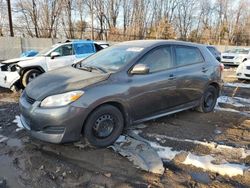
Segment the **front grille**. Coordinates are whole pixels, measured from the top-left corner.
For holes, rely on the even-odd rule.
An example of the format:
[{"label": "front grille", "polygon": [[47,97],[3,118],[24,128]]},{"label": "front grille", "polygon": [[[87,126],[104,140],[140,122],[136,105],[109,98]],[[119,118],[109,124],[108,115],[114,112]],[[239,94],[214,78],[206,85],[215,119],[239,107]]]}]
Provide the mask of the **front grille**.
[{"label": "front grille", "polygon": [[235,57],[233,56],[223,56],[224,59],[233,59]]},{"label": "front grille", "polygon": [[246,66],[246,69],[249,70],[250,70],[250,66]]},{"label": "front grille", "polygon": [[223,62],[222,60],[222,63],[227,64],[235,64],[232,62]]},{"label": "front grille", "polygon": [[250,77],[250,74],[245,74],[246,77]]},{"label": "front grille", "polygon": [[23,96],[28,103],[33,104],[34,104],[35,100],[35,99],[32,98],[27,95],[25,91],[23,94]]}]

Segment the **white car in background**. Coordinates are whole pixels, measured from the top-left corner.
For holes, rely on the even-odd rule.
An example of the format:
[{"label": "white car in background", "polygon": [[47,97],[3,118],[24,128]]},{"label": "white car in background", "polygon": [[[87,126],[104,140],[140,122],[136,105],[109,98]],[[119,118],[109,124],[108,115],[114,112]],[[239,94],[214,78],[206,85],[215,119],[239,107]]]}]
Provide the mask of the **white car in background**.
[{"label": "white car in background", "polygon": [[236,71],[236,75],[239,80],[250,80],[250,59],[245,61],[239,65]]},{"label": "white car in background", "polygon": [[240,64],[248,59],[250,59],[250,49],[248,48],[234,48],[236,49],[229,50],[221,54],[221,63],[225,64],[226,65],[240,65]]},{"label": "white car in background", "polygon": [[69,66],[73,64],[77,60],[86,58],[91,55],[104,48],[108,47],[108,44],[104,42],[97,42],[89,40],[76,40],[74,41],[67,41],[64,43],[59,43],[54,45],[48,49],[44,50],[37,55],[33,57],[24,57],[12,59],[1,62],[0,67],[0,87],[8,88],[14,91],[18,89],[26,87],[27,84],[42,73],[57,69],[65,66]]}]

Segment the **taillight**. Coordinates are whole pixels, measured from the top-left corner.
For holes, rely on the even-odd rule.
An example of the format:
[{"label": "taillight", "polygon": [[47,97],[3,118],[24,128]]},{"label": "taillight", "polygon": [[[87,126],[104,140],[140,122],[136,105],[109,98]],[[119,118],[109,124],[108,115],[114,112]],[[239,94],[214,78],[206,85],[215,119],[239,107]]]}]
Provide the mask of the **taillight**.
[{"label": "taillight", "polygon": [[224,70],[224,64],[220,63],[220,71],[223,72]]}]

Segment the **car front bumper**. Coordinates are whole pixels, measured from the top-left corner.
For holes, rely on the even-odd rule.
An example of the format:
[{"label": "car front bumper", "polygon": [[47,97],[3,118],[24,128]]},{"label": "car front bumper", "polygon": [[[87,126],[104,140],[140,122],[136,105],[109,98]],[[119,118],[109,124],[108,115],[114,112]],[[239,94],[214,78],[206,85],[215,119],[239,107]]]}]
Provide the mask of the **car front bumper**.
[{"label": "car front bumper", "polygon": [[221,64],[222,63],[226,65],[238,65],[243,61],[232,59],[226,59],[222,58],[221,60]]},{"label": "car front bumper", "polygon": [[237,70],[236,71],[236,77],[239,79],[243,79],[250,80],[250,69],[247,69],[246,66],[239,66]]},{"label": "car front bumper", "polygon": [[81,135],[83,124],[86,117],[85,113],[86,109],[85,108],[77,107],[70,105],[65,106],[56,108],[40,108],[40,102],[36,101],[32,104],[26,98],[23,94],[20,98],[19,103],[21,114],[21,122],[24,128],[29,132],[31,136],[46,142],[55,143],[60,143],[71,142],[79,140]]},{"label": "car front bumper", "polygon": [[13,72],[7,71],[1,71],[0,69],[0,87],[8,88],[12,88],[10,87],[13,86],[20,78],[20,76],[18,72],[17,71]]}]

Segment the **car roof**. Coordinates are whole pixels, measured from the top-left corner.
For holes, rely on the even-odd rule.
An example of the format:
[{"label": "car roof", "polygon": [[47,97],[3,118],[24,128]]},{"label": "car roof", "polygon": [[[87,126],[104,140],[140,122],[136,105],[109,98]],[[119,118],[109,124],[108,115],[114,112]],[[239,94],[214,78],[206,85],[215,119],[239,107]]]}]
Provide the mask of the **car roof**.
[{"label": "car roof", "polygon": [[132,46],[141,47],[145,48],[154,46],[159,45],[170,44],[185,45],[192,46],[201,47],[205,46],[201,44],[188,42],[175,40],[134,40],[130,41],[127,41],[116,44],[114,45],[120,46],[118,45],[123,46],[127,46],[125,45]]}]

